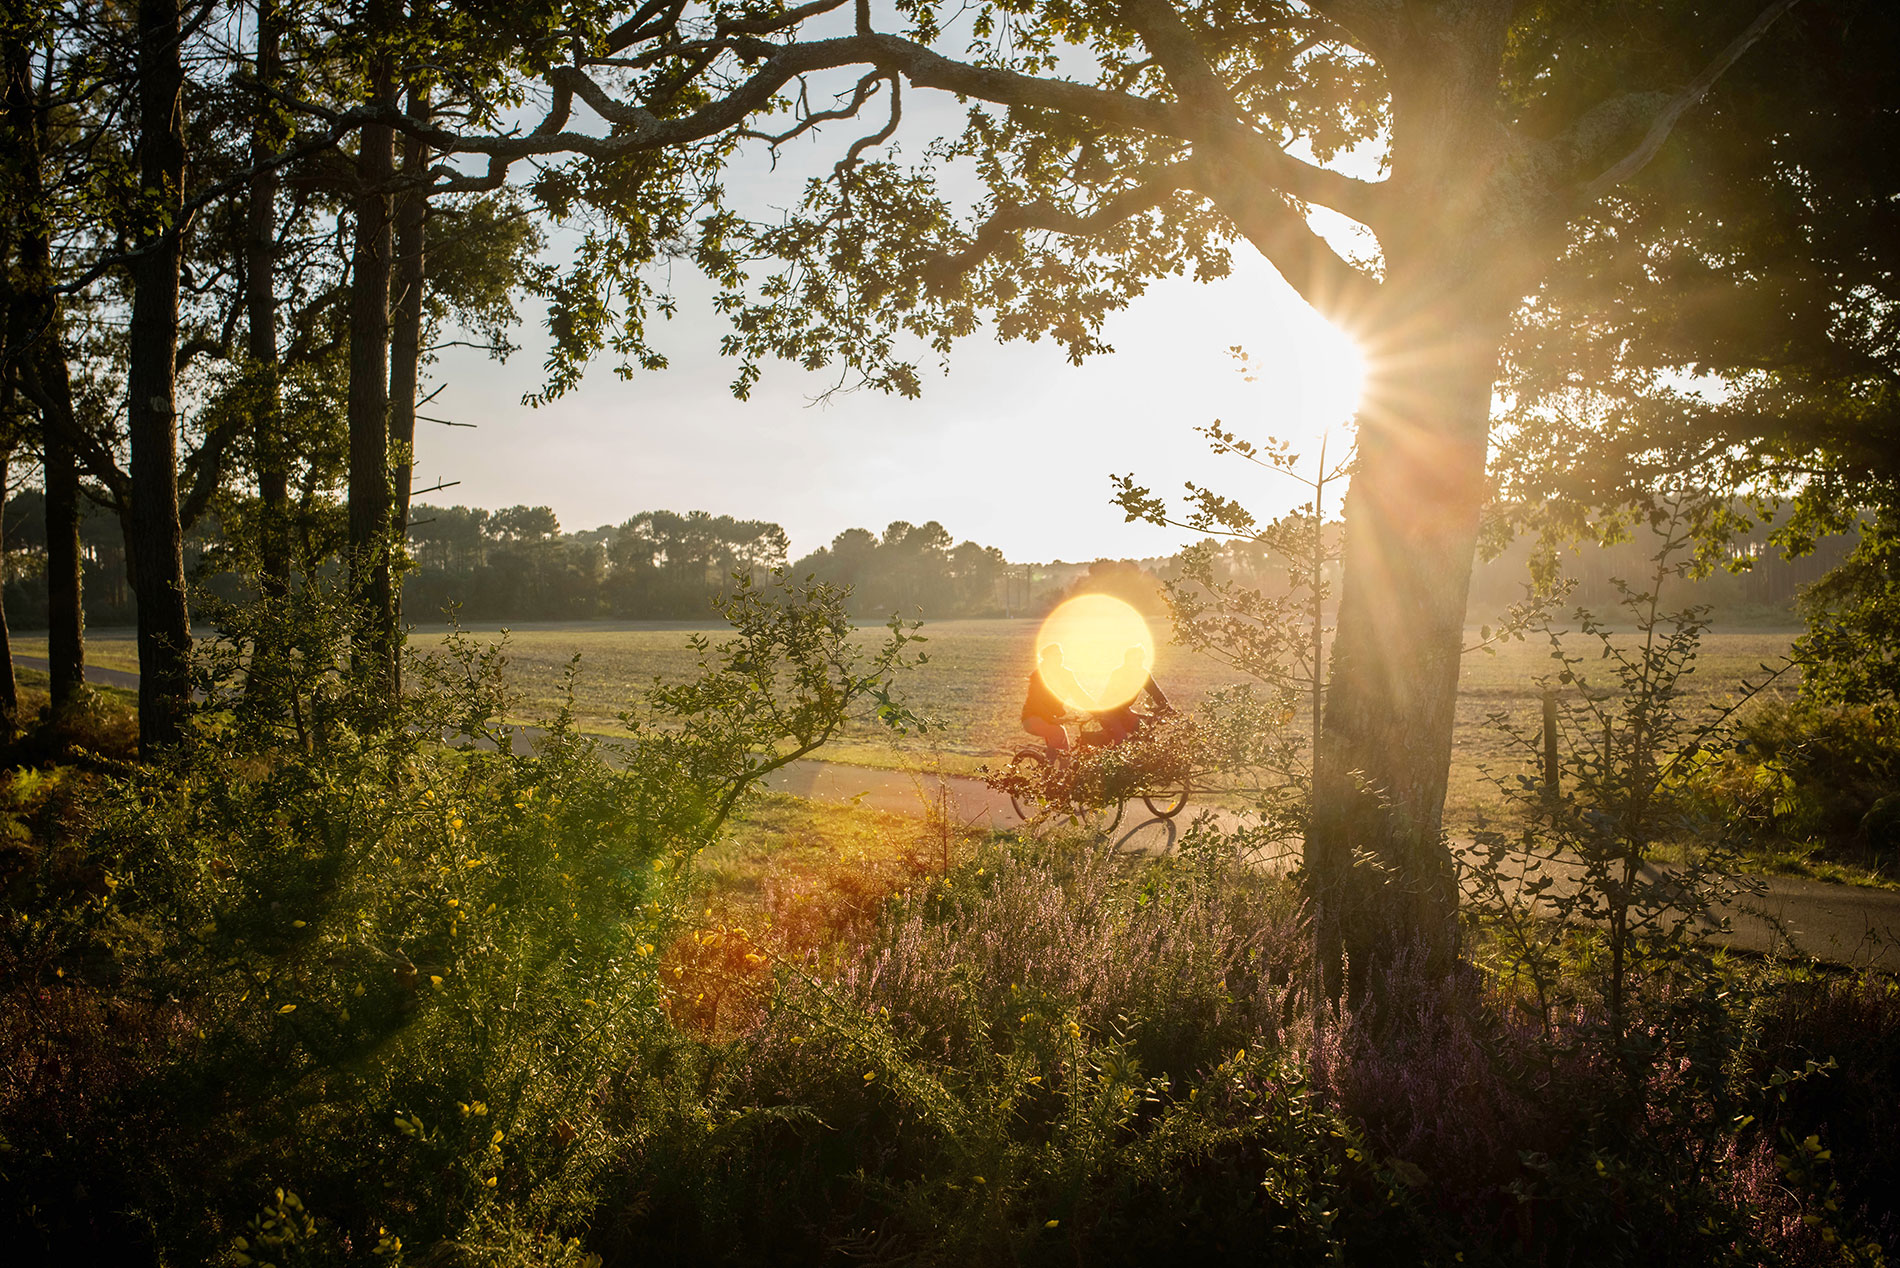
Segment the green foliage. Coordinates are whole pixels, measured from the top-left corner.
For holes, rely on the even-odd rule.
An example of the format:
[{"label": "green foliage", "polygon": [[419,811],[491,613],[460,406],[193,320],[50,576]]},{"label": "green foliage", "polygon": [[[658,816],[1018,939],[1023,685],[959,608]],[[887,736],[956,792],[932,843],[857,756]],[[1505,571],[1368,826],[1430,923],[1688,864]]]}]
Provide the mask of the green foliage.
[{"label": "green foliage", "polygon": [[1809,627],[1795,650],[1804,667],[1803,692],[1816,699],[1855,705],[1878,705],[1891,714],[1900,700],[1900,508],[1887,506],[1861,523],[1861,537],[1851,557],[1803,596],[1802,606]]},{"label": "green foliage", "polygon": [[817,750],[861,712],[898,734],[929,725],[896,694],[896,678],[904,671],[927,661],[912,645],[925,642],[917,624],[892,617],[884,643],[867,651],[855,644],[844,592],[822,584],[800,584],[777,571],[766,586],[741,573],[719,607],[735,634],[715,647],[705,634],[691,634],[688,644],[700,659],[700,674],[692,681],[671,685],[657,678],[645,694],[645,706],[624,716],[634,733],[639,765],[668,771],[684,782],[717,791],[709,800],[707,834],[715,833],[739,799],[764,776]]},{"label": "green foliage", "polygon": [[1839,848],[1857,845],[1880,850],[1893,849],[1890,810],[1874,813],[1900,781],[1900,720],[1890,708],[1765,700],[1738,717],[1732,746],[1703,756],[1688,782],[1705,812],[1717,815],[1762,843],[1794,843]]},{"label": "green foliage", "polygon": [[741,1041],[700,1053],[686,1079],[708,1091],[704,1100],[642,1105],[650,1128],[634,1154],[621,1201],[641,1211],[620,1250],[643,1257],[814,1262],[845,1253],[921,1262],[1135,1263],[1243,1252],[1311,1263],[1399,1247],[1408,1219],[1405,1187],[1315,1095],[1285,1037],[1300,1008],[1288,981],[1302,945],[1292,887],[1228,864],[1203,861],[1129,867],[1105,850],[1068,843],[991,850],[887,911],[877,934],[832,974],[781,965],[779,995],[764,1025]]},{"label": "green foliage", "polygon": [[[1722,507],[1703,526],[1712,551],[1759,524],[1772,548],[1803,556],[1826,534],[1850,530],[1869,508],[1891,519],[1896,490],[1894,373],[1900,362],[1894,195],[1900,183],[1889,138],[1900,121],[1891,87],[1895,14],[1890,6],[1855,1],[1824,9],[1799,6],[1678,125],[1676,137],[1649,167],[1580,219],[1577,238],[1519,318],[1506,350],[1510,426],[1494,464],[1508,498],[1571,524],[1647,503],[1666,476],[1686,474],[1711,491]],[[1824,698],[1862,703],[1893,694],[1890,546],[1867,544],[1810,597],[1803,672]]]},{"label": "green foliage", "polygon": [[[1606,618],[1580,608],[1576,618],[1595,655],[1572,651],[1558,631],[1545,627],[1558,671],[1545,681],[1548,733],[1517,735],[1536,772],[1498,777],[1516,822],[1478,832],[1476,861],[1467,880],[1479,897],[1477,912],[1500,918],[1492,945],[1531,983],[1546,1032],[1571,1001],[1553,997],[1567,924],[1601,931],[1604,955],[1596,975],[1615,1043],[1622,1042],[1632,988],[1648,966],[1694,963],[1706,929],[1727,927],[1720,907],[1746,888],[1729,876],[1736,843],[1703,817],[1682,787],[1710,750],[1721,746],[1727,714],[1699,723],[1686,718],[1678,705],[1707,623],[1704,610],[1666,611],[1660,600],[1668,580],[1684,572],[1694,532],[1680,501],[1670,503],[1665,535],[1644,591],[1617,581],[1632,636],[1620,639]],[[1653,866],[1664,845],[1688,845],[1687,860],[1666,873]]]},{"label": "green foliage", "polygon": [[[597,1177],[624,1137],[610,1091],[665,1034],[658,969],[692,865],[739,798],[776,764],[817,747],[862,705],[894,725],[910,719],[891,687],[914,635],[900,626],[882,651],[857,652],[836,591],[741,586],[728,606],[735,637],[710,648],[698,683],[653,688],[632,745],[612,751],[574,731],[570,704],[533,733],[509,725],[505,650],[456,635],[442,656],[412,659],[399,724],[365,731],[354,726],[340,639],[349,614],[315,586],[232,619],[230,638],[205,666],[208,700],[189,745],[74,796],[54,782],[15,778],[16,821],[39,846],[13,881],[4,917],[9,1062],[29,1062],[38,1084],[14,1081],[0,1107],[13,1233],[43,1253],[129,1237],[163,1258],[287,1263],[454,1255],[467,1263],[579,1263]],[[277,624],[276,659],[249,655],[260,630]],[[71,1196],[75,1168],[109,1219]]]},{"label": "green foliage", "polygon": [[[312,750],[252,748],[243,734],[209,732],[165,765],[150,765],[100,791],[75,842],[108,887],[83,922],[113,955],[72,985],[41,977],[42,990],[104,989],[151,1002],[167,1032],[117,1095],[119,1111],[139,1114],[144,1133],[95,1141],[95,1187],[141,1217],[162,1253],[202,1260],[239,1235],[240,1216],[280,1186],[299,1215],[269,1217],[340,1245],[459,1243],[471,1260],[560,1259],[560,1235],[578,1229],[591,1177],[611,1145],[594,1097],[659,1020],[654,944],[662,939],[677,860],[703,844],[704,817],[654,811],[691,802],[663,771],[615,771],[558,717],[529,752],[421,744],[413,731],[372,738],[336,721]],[[466,711],[465,741],[494,726],[500,659],[465,644],[433,670],[409,721],[415,727]],[[44,947],[35,974],[75,967]]]}]

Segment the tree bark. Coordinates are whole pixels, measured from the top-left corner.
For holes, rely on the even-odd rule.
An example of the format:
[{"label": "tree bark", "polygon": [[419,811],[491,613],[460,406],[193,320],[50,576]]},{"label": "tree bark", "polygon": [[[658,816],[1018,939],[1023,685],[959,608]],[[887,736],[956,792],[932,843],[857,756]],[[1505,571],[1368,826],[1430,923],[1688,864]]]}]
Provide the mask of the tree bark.
[{"label": "tree bark", "polygon": [[[426,275],[426,225],[428,201],[424,188],[406,190],[399,198],[395,232],[396,273],[390,355],[390,447],[393,460],[391,533],[394,550],[406,549],[408,523],[413,486],[415,430]],[[406,136],[404,144],[402,174],[413,179],[426,180],[430,156],[429,147],[413,136]],[[426,120],[430,113],[428,89],[412,82],[408,91],[408,115]],[[400,587],[394,590],[392,619],[399,638],[402,619]],[[395,691],[401,692],[399,657],[392,666]]]},{"label": "tree bark", "polygon": [[52,718],[57,722],[66,717],[85,691],[83,584],[83,556],[80,533],[80,480],[73,435],[76,428],[67,363],[63,351],[49,330],[37,379],[46,391],[47,407],[41,410],[43,438],[48,615],[48,651]]},{"label": "tree bark", "polygon": [[15,381],[26,385],[41,423],[47,545],[48,639],[51,715],[56,722],[66,717],[85,689],[82,557],[79,535],[79,480],[76,450],[76,419],[64,345],[62,317],[53,287],[49,214],[44,189],[46,111],[33,83],[30,49],[23,43],[8,43],[5,100],[9,141],[17,157],[17,196],[22,213],[15,225],[21,286],[8,292],[9,394]]},{"label": "tree bark", "polygon": [[[253,438],[259,499],[260,592],[268,599],[280,599],[289,592],[290,570],[289,515],[289,477],[285,439],[281,433],[277,314],[273,290],[277,252],[275,209],[280,184],[276,168],[263,166],[276,154],[276,145],[266,129],[266,115],[261,111],[252,131],[251,158],[257,169],[249,188],[246,309],[249,355],[258,378],[259,395],[254,419]],[[258,0],[256,71],[258,82],[269,85],[277,74],[280,36],[275,0]]]},{"label": "tree bark", "polygon": [[147,754],[179,742],[189,698],[189,658],[191,642],[178,503],[178,437],[176,383],[180,272],[184,225],[183,192],[186,155],[183,121],[180,11],[176,0],[140,0],[137,11],[140,196],[154,232],[130,267],[133,295],[128,341],[128,425],[130,456],[130,509],[127,550],[132,566],[138,614],[140,744]]},{"label": "tree bark", "polygon": [[1370,336],[1366,392],[1359,417],[1358,455],[1345,505],[1344,575],[1317,766],[1307,860],[1314,882],[1318,947],[1329,991],[1358,993],[1376,970],[1405,955],[1421,956],[1427,972],[1448,969],[1457,952],[1458,881],[1442,832],[1468,592],[1486,484],[1490,408],[1507,305],[1494,299],[1459,304],[1455,287],[1420,288],[1431,298],[1408,308],[1387,337]]},{"label": "tree bark", "polygon": [[1392,106],[1391,193],[1408,211],[1378,226],[1385,275],[1370,309],[1347,315],[1368,362],[1356,461],[1345,505],[1344,571],[1307,843],[1320,967],[1330,993],[1360,995],[1394,961],[1414,955],[1427,973],[1448,971],[1458,954],[1457,869],[1442,832],[1469,585],[1484,502],[1491,399],[1510,313],[1535,284],[1554,227],[1563,223],[1533,164],[1499,113],[1496,92],[1509,6],[1448,5],[1425,11],[1406,51],[1387,59]]},{"label": "tree bark", "polygon": [[[392,523],[389,459],[389,307],[393,244],[389,189],[393,176],[393,129],[385,125],[365,125],[354,170],[357,186],[352,266],[348,409],[348,510],[349,582],[356,623],[352,654],[360,699],[370,717],[384,716],[394,703],[396,635],[390,561]],[[372,103],[394,108],[393,74],[387,57],[379,54],[371,71]],[[387,31],[391,7],[385,3],[372,9],[369,21],[374,32]]]},{"label": "tree bark", "polygon": [[[10,630],[5,616],[4,605],[0,605],[0,667],[0,744],[10,744],[18,733],[19,717],[17,683],[11,659]],[[9,443],[0,447],[0,561],[5,559],[4,523],[7,483],[10,476],[11,447]],[[0,373],[0,422],[11,423],[14,407],[14,387],[10,376]],[[0,569],[0,585],[4,584],[4,571]]]}]

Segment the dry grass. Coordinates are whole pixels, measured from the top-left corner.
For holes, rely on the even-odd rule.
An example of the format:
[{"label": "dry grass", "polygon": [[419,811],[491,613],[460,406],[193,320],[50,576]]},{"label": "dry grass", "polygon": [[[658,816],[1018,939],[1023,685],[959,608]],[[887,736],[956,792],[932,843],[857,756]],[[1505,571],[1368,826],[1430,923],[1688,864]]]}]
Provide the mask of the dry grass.
[{"label": "dry grass", "polygon": [[666,949],[662,975],[672,1020],[702,1034],[725,1037],[744,1032],[763,1017],[775,959],[816,967],[847,953],[870,936],[889,898],[969,858],[981,833],[933,815],[920,798],[920,816],[887,813],[850,804],[823,803],[787,795],[770,795],[750,802],[730,824],[724,840],[701,856],[695,869],[703,888],[698,919]]}]

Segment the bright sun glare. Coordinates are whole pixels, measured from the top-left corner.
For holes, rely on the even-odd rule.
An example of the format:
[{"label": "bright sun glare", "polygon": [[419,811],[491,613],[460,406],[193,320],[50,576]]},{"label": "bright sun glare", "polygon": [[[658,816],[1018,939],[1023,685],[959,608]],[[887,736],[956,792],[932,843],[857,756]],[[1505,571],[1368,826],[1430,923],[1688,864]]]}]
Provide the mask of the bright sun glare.
[{"label": "bright sun glare", "polygon": [[[1045,619],[1036,636],[1037,664],[1041,664],[1044,649],[1053,644],[1060,646],[1062,660],[1089,698],[1076,698],[1061,675],[1045,676],[1045,683],[1073,709],[1084,710],[1107,708],[1128,702],[1139,691],[1154,663],[1154,639],[1143,616],[1125,601],[1106,595],[1086,594],[1063,602]],[[1139,649],[1142,673],[1121,672],[1129,651]]]},{"label": "bright sun glare", "polygon": [[1292,353],[1297,400],[1294,406],[1303,423],[1316,434],[1352,421],[1360,404],[1366,376],[1365,354],[1349,335],[1329,323],[1318,320],[1301,332]]}]

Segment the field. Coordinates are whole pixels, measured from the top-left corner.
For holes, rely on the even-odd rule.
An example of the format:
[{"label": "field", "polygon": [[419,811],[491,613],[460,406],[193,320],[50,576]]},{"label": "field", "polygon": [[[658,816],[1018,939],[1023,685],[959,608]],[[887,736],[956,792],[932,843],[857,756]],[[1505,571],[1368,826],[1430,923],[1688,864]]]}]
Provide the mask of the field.
[{"label": "field", "polygon": [[[926,625],[928,663],[911,676],[907,696],[936,723],[929,733],[895,740],[873,727],[859,727],[824,751],[829,760],[896,769],[939,763],[945,772],[968,773],[1029,741],[1017,719],[1032,656],[1036,621],[970,620]],[[543,718],[555,708],[562,672],[574,654],[582,658],[576,708],[584,728],[607,736],[620,732],[618,716],[654,678],[681,681],[696,668],[685,641],[695,629],[717,634],[718,626],[677,623],[589,623],[518,626],[507,634],[521,720]],[[1552,672],[1549,643],[1533,639],[1465,656],[1449,811],[1464,818],[1491,800],[1481,768],[1516,769],[1523,752],[1489,720],[1499,713],[1518,728],[1535,729],[1541,711],[1539,678]],[[1792,632],[1714,631],[1706,636],[1683,702],[1693,717],[1732,704],[1744,677],[1759,681],[1763,663],[1776,664],[1789,648]],[[1177,706],[1190,706],[1236,676],[1217,663],[1166,643],[1158,649],[1155,676]],[[88,659],[99,668],[133,670],[137,659],[129,630],[90,631]],[[44,656],[44,636],[26,633],[13,642],[22,655]],[[441,626],[416,629],[412,644],[424,649],[444,637]],[[1595,659],[1596,647],[1574,633],[1566,645]],[[479,638],[500,637],[500,629],[473,628]],[[882,632],[871,626],[861,635],[868,644]]]}]

